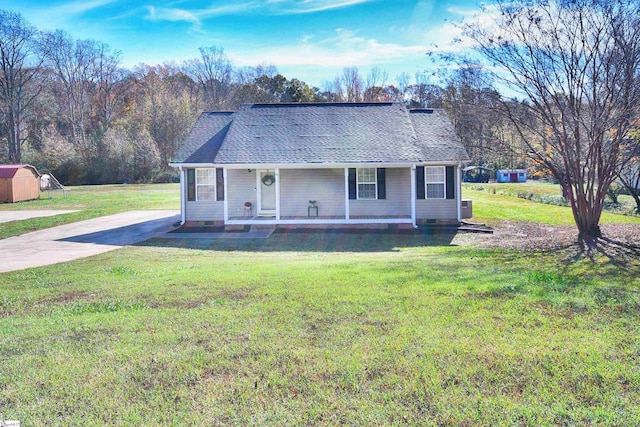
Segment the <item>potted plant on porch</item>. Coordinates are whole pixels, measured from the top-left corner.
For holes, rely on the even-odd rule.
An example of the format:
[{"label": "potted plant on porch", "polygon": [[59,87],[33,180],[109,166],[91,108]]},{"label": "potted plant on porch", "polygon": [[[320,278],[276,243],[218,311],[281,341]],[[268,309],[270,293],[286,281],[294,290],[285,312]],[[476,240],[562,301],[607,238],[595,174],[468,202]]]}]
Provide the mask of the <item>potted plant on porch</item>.
[{"label": "potted plant on porch", "polygon": [[309,200],[308,212],[308,216],[311,216],[312,211],[314,211],[316,218],[318,215],[318,210],[317,201],[315,200]]}]

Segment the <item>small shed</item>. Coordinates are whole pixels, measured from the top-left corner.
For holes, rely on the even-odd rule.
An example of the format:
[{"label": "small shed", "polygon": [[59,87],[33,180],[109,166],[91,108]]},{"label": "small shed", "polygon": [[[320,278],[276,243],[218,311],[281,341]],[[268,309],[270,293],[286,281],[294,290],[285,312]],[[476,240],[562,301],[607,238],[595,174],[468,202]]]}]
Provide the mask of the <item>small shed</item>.
[{"label": "small shed", "polygon": [[23,164],[17,165],[0,165],[0,202],[10,203],[29,200],[38,199],[40,194],[40,181],[39,183],[40,174],[34,166]]},{"label": "small shed", "polygon": [[524,169],[507,169],[505,170],[498,170],[496,174],[496,178],[497,182],[502,183],[509,183],[526,182],[527,178],[527,171]]}]

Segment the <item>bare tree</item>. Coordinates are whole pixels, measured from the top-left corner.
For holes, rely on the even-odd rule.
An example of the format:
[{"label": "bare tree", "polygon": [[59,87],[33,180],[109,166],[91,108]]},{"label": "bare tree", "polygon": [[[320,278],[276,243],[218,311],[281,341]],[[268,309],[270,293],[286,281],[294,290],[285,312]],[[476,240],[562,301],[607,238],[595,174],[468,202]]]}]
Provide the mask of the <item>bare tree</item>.
[{"label": "bare tree", "polygon": [[[99,129],[95,125],[96,119],[109,121],[112,113],[111,108],[113,102],[112,93],[113,86],[117,81],[117,74],[119,58],[119,52],[111,52],[108,45],[94,40],[74,40],[65,32],[59,30],[46,35],[45,42],[48,48],[47,63],[54,72],[55,79],[51,87],[58,104],[58,115],[65,125],[63,131],[73,144],[86,167],[90,166],[94,158],[99,155],[100,139],[107,127]],[[99,100],[99,114],[94,114],[95,99]]]},{"label": "bare tree", "polygon": [[361,102],[363,98],[363,82],[357,67],[345,67],[342,72],[338,77],[343,94],[343,98],[345,102]]},{"label": "bare tree", "polygon": [[399,98],[395,101],[400,102],[406,102],[406,97],[409,90],[410,82],[410,74],[404,72],[396,77],[398,92],[399,90]]},{"label": "bare tree", "polygon": [[366,80],[366,88],[363,94],[363,100],[366,102],[382,101],[386,96],[382,93],[385,91],[385,86],[388,79],[388,73],[382,70],[378,67],[374,66],[367,75]]},{"label": "bare tree", "polygon": [[120,59],[121,53],[118,51],[112,51],[108,45],[103,43],[96,43],[95,60],[95,70],[98,92],[97,107],[99,110],[96,115],[102,133],[104,133],[113,119],[116,107],[123,100],[126,87],[123,83],[129,72],[120,67]]},{"label": "bare tree", "polygon": [[408,102],[410,106],[415,107],[423,108],[427,107],[432,108],[443,108],[443,90],[440,86],[430,83],[430,79],[426,72],[415,72],[415,83],[408,86],[406,90],[409,98]]},{"label": "bare tree", "polygon": [[217,110],[225,108],[228,96],[231,92],[232,87],[233,67],[231,62],[224,52],[224,49],[213,46],[209,47],[201,47],[200,50],[201,57],[187,62],[184,67],[185,73],[199,83],[203,94],[205,110]]},{"label": "bare tree", "polygon": [[0,10],[0,111],[5,118],[7,139],[9,163],[21,163],[21,148],[26,139],[27,133],[25,129],[28,114],[42,88],[43,80],[37,78],[43,60],[38,48],[38,31],[19,14],[15,12]]},{"label": "bare tree", "polygon": [[639,70],[640,62],[640,4],[630,0],[498,0],[495,24],[490,28],[477,24],[467,25],[467,34],[476,42],[477,50],[490,66],[493,76],[503,87],[516,94],[524,102],[502,102],[499,109],[512,123],[522,140],[521,153],[544,165],[562,185],[570,203],[581,240],[590,240],[601,235],[599,223],[608,187],[616,177],[616,170],[623,156],[620,147],[638,113],[640,102]]},{"label": "bare tree", "polygon": [[[468,64],[455,70],[448,75],[442,97],[443,104],[461,140],[474,164],[485,165],[491,162],[502,163],[499,154],[505,150],[495,150],[496,140],[493,133],[498,132],[504,133],[505,129],[501,129],[500,123],[502,118],[494,113],[495,105],[499,97],[498,93],[487,86],[482,69]],[[426,86],[424,96],[430,105],[434,103],[431,97],[433,88]],[[511,163],[509,167],[518,167],[521,165]]]},{"label": "bare tree", "polygon": [[[185,136],[193,122],[193,117],[195,113],[190,102],[190,85],[180,70],[170,66],[165,65],[152,67],[148,66],[139,66],[135,72],[137,91],[135,100],[136,107],[129,110],[120,126],[121,131],[125,130],[128,135],[149,135],[157,148],[157,153],[161,161],[161,166],[168,167],[168,162],[175,153],[177,146]],[[144,123],[143,129],[137,123]],[[137,137],[131,139],[137,141]],[[146,130],[146,134],[141,130]]]}]

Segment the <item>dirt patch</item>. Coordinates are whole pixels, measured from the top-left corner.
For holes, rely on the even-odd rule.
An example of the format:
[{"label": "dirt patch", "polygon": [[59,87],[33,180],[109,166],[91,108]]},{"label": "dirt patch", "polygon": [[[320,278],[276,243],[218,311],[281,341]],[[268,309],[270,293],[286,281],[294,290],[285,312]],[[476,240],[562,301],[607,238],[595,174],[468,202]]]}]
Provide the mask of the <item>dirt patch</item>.
[{"label": "dirt patch", "polygon": [[55,297],[42,300],[36,304],[44,306],[52,304],[66,304],[80,300],[85,300],[89,297],[94,297],[95,294],[83,291],[75,291],[71,292],[64,292],[59,295]]},{"label": "dirt patch", "polygon": [[[578,233],[575,226],[554,226],[530,222],[504,221],[494,226],[494,234],[458,234],[453,242],[460,245],[490,248],[519,249],[526,251],[553,250],[569,248],[578,244]],[[612,244],[624,247],[640,249],[640,224],[606,224],[601,226],[603,238],[598,240],[603,244]]]}]

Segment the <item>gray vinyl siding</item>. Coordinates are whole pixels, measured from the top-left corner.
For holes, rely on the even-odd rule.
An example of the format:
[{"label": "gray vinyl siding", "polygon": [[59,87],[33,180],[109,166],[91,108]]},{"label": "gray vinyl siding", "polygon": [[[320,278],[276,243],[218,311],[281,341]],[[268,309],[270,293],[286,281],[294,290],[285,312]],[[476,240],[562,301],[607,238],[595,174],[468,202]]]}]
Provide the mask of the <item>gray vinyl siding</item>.
[{"label": "gray vinyl siding", "polygon": [[280,169],[280,216],[308,216],[308,200],[317,200],[319,216],[345,216],[345,174],[344,169]]},{"label": "gray vinyl siding", "polygon": [[206,201],[188,201],[186,204],[186,221],[205,221],[224,220],[224,201],[212,201],[208,200]]},{"label": "gray vinyl siding", "polygon": [[202,200],[200,201],[187,201],[186,204],[185,216],[187,221],[209,221],[224,220],[224,201]]},{"label": "gray vinyl siding", "polygon": [[399,215],[407,216],[411,214],[411,173],[409,168],[386,168],[386,199],[380,200],[350,200],[350,216],[365,216],[378,215],[382,216]]},{"label": "gray vinyl siding", "polygon": [[457,219],[457,199],[425,199],[423,200],[416,200],[416,219]]},{"label": "gray vinyl siding", "polygon": [[228,213],[229,217],[242,215],[244,209],[244,205],[247,201],[252,203],[252,214],[256,215],[257,203],[256,178],[256,170],[252,168],[250,173],[247,169],[232,169],[227,171],[227,176],[226,183],[227,187]]}]

